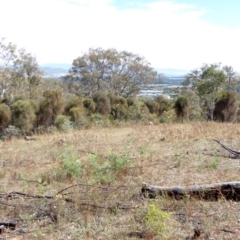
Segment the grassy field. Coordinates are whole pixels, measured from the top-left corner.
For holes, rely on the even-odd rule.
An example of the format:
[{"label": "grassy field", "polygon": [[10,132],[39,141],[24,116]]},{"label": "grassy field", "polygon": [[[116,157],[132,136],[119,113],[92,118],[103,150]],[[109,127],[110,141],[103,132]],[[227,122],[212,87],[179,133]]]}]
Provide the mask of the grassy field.
[{"label": "grassy field", "polygon": [[163,186],[169,186],[180,185],[184,186],[215,183],[230,181],[239,181],[240,164],[238,160],[211,139],[216,138],[233,149],[240,149],[240,124],[209,123],[166,124],[117,128],[102,128],[88,129],[66,133],[57,133],[50,135],[38,135],[35,140],[16,139],[0,142],[0,222],[13,222],[17,223],[15,230],[7,228],[0,234],[0,239],[28,240],[33,239],[91,239],[95,240],[148,239],[240,239],[240,206],[238,202],[221,199],[217,202],[191,199],[176,200],[164,198],[148,199],[143,198],[140,193],[143,182],[154,185]]}]

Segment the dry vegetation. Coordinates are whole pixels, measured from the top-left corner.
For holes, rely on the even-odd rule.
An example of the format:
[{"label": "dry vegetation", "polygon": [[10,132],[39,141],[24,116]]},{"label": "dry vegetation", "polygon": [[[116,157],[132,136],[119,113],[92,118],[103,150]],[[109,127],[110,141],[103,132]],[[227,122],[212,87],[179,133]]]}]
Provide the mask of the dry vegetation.
[{"label": "dry vegetation", "polygon": [[[13,139],[8,141],[0,142],[0,222],[13,222],[17,223],[15,231],[7,228],[0,234],[0,239],[94,239],[99,240],[118,239],[240,239],[240,214],[239,203],[222,199],[216,202],[197,200],[187,198],[179,201],[165,198],[145,199],[140,194],[142,182],[154,185],[165,186],[181,185],[186,186],[239,180],[239,161],[211,139],[217,139],[234,149],[240,149],[240,124],[200,123],[190,123],[188,124],[167,124],[118,128],[87,129],[63,134],[41,135],[36,137],[36,141],[27,141],[23,139]],[[153,217],[147,218],[151,212],[150,205],[156,207],[154,211],[160,216],[160,220]]]}]

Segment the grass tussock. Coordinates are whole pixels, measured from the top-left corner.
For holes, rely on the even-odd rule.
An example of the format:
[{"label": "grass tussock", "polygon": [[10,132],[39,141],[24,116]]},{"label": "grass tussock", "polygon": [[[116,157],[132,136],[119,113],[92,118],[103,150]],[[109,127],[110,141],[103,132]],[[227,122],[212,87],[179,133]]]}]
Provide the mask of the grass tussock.
[{"label": "grass tussock", "polygon": [[216,202],[190,199],[187,197],[179,201],[162,197],[155,199],[144,199],[140,193],[142,182],[154,185],[165,186],[184,185],[184,186],[215,183],[239,180],[239,161],[211,139],[217,139],[234,149],[240,149],[240,124],[214,123],[202,123],[168,124],[126,127],[122,128],[99,128],[37,136],[35,141],[27,141],[23,139],[14,139],[7,141],[0,141],[0,223],[9,221],[18,223],[15,230],[7,228],[0,234],[4,239],[96,239],[100,240],[145,239],[237,239],[240,231],[239,220],[239,203],[222,199]]}]

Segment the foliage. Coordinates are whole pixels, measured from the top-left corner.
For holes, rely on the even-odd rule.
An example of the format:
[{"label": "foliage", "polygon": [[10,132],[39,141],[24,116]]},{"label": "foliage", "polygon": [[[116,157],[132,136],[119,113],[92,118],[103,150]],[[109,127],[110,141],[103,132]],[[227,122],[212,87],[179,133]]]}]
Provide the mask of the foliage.
[{"label": "foliage", "polygon": [[61,156],[61,166],[56,172],[56,180],[59,181],[63,181],[67,179],[72,179],[80,177],[81,174],[83,169],[83,163],[82,165],[79,161],[79,157],[78,155],[73,148],[74,147],[69,147],[64,150]]},{"label": "foliage", "polygon": [[158,102],[152,99],[144,99],[143,101],[147,107],[150,113],[152,114],[156,113],[154,114],[159,114],[159,112],[160,106]]},{"label": "foliage", "polygon": [[144,122],[148,121],[149,113],[149,111],[146,105],[142,101],[138,100],[134,100],[132,105],[128,107],[127,118],[129,120],[133,120],[137,122],[141,122],[140,121]]},{"label": "foliage", "polygon": [[44,98],[40,104],[40,107],[38,119],[38,124],[41,125],[49,126],[54,125],[56,119],[58,115],[62,114],[62,113],[64,109],[64,105],[63,100],[62,93],[58,91],[50,91],[48,90],[43,93]]},{"label": "foliage", "polygon": [[78,107],[74,107],[70,109],[69,113],[71,120],[71,121],[76,122],[80,120],[83,116],[83,109]]},{"label": "foliage", "polygon": [[121,171],[123,169],[129,164],[129,160],[128,151],[123,154],[117,154],[112,151],[114,150],[110,150],[108,157],[103,159],[102,157],[96,154],[87,154],[88,160],[89,171],[94,175],[96,179],[98,184],[100,183],[103,184],[108,184],[112,182],[114,180],[120,177]]},{"label": "foliage", "polygon": [[13,137],[19,137],[21,134],[21,130],[18,128],[14,126],[10,125],[9,126],[3,129],[0,133],[0,139],[3,140],[11,139]]},{"label": "foliage", "polygon": [[65,105],[65,114],[69,114],[71,109],[74,108],[83,109],[83,100],[79,97],[73,96],[75,97],[70,98]]},{"label": "foliage", "polygon": [[101,48],[92,49],[90,48],[88,52],[74,60],[68,76],[65,77],[65,81],[68,85],[71,92],[79,93],[85,96],[90,96],[96,92],[100,91],[111,92],[116,95],[125,97],[134,96],[138,93],[142,86],[150,83],[160,78],[156,71],[153,70],[148,62],[144,58],[132,53],[124,51],[119,52],[115,49],[109,49],[105,50]]},{"label": "foliage", "polygon": [[29,133],[34,128],[36,117],[35,113],[34,108],[31,102],[26,100],[19,100],[15,102],[12,107],[12,119],[13,125],[21,129],[22,133]]},{"label": "foliage", "polygon": [[109,98],[104,92],[97,92],[93,95],[93,99],[96,104],[96,112],[102,114],[109,114],[111,111],[110,99]]},{"label": "foliage", "polygon": [[187,97],[183,95],[180,95],[176,100],[174,105],[174,109],[175,109],[177,117],[180,117],[182,121],[182,123],[184,118],[188,118],[189,116],[189,101]]},{"label": "foliage", "polygon": [[163,114],[166,111],[170,110],[172,108],[172,104],[171,100],[167,98],[164,96],[161,95],[159,96],[154,100],[159,104],[159,115]]},{"label": "foliage", "polygon": [[170,109],[172,110],[164,111],[160,116],[159,122],[162,123],[167,123],[174,122],[176,119],[176,111],[173,110],[175,109]]},{"label": "foliage", "polygon": [[223,122],[232,122],[236,120],[236,118],[238,110],[238,105],[237,94],[234,92],[224,91],[220,93],[215,105],[214,113],[214,118],[215,120],[219,120]]},{"label": "foliage", "polygon": [[112,95],[114,94],[109,94],[108,96],[110,100],[111,108],[111,115],[113,116],[114,120],[122,120],[126,118],[127,110],[128,106],[127,101],[125,98],[118,96]]},{"label": "foliage", "polygon": [[90,115],[95,112],[96,108],[96,105],[92,98],[85,98],[83,101],[84,108],[86,109],[87,115]]},{"label": "foliage", "polygon": [[37,93],[39,83],[40,84],[43,73],[40,70],[37,62],[35,57],[34,57],[29,53],[27,53],[25,49],[18,49],[16,45],[12,43],[5,43],[5,39],[1,39],[0,42],[0,97],[9,99],[14,97],[17,95],[26,94],[31,100]]},{"label": "foliage", "polygon": [[167,231],[167,223],[172,214],[172,213],[165,212],[161,210],[158,209],[155,204],[151,204],[150,206],[149,204],[149,209],[145,217],[145,220],[148,227],[153,233],[162,237],[163,238],[164,238]]},{"label": "foliage", "polygon": [[200,119],[202,110],[200,104],[200,99],[196,92],[190,89],[183,89],[182,94],[182,95],[186,96],[189,100],[189,119],[192,120],[198,120]]},{"label": "foliage", "polygon": [[55,126],[56,126],[58,130],[66,132],[69,131],[73,130],[73,125],[68,116],[62,115],[58,115],[55,122]]},{"label": "foliage", "polygon": [[91,153],[87,154],[88,160],[88,164],[89,170],[87,170],[91,172],[91,174],[95,176],[96,182],[98,184],[102,184],[106,185],[110,183],[113,179],[112,178],[111,172],[109,170],[109,162],[102,159],[99,155],[95,154],[89,154]]},{"label": "foliage", "polygon": [[96,114],[92,114],[89,119],[89,121],[93,126],[102,127],[107,127],[111,126],[111,122],[108,116],[105,116],[98,113],[94,113]]},{"label": "foliage", "polygon": [[227,79],[229,76],[230,78],[234,75],[228,75],[228,77],[227,76],[226,74],[230,74],[230,70],[232,70],[225,67],[221,68],[220,64],[215,64],[207,65],[209,64],[204,64],[200,69],[196,69],[187,74],[186,78],[184,82],[184,86],[190,86],[194,92],[195,90],[199,96],[201,100],[202,105],[206,108],[207,115],[209,120],[214,120],[214,112],[216,101],[218,96],[218,92],[221,91],[226,88],[227,84]]},{"label": "foliage", "polygon": [[11,110],[9,106],[3,103],[1,104],[0,105],[0,131],[4,129],[4,128],[8,126],[11,120]]}]

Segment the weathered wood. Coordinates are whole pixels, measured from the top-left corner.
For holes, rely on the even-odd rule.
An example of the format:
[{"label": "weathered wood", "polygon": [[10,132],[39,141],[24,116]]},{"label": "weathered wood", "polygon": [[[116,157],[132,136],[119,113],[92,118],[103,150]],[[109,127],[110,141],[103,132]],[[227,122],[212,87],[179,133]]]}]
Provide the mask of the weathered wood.
[{"label": "weathered wood", "polygon": [[240,182],[223,182],[221,183],[203,185],[181,186],[165,187],[149,185],[145,183],[142,184],[142,188],[141,190],[144,197],[149,198],[155,198],[158,196],[163,196],[173,198],[178,200],[182,199],[186,197],[201,199],[213,201],[216,201],[221,198],[226,198],[224,199],[238,201],[240,200]]},{"label": "weathered wood", "polygon": [[36,138],[32,136],[25,136],[25,138],[24,139],[28,141],[35,140],[36,140]]},{"label": "weathered wood", "polygon": [[15,230],[16,226],[16,223],[10,222],[0,222],[0,226],[5,226],[3,227],[8,228],[12,230]]}]

